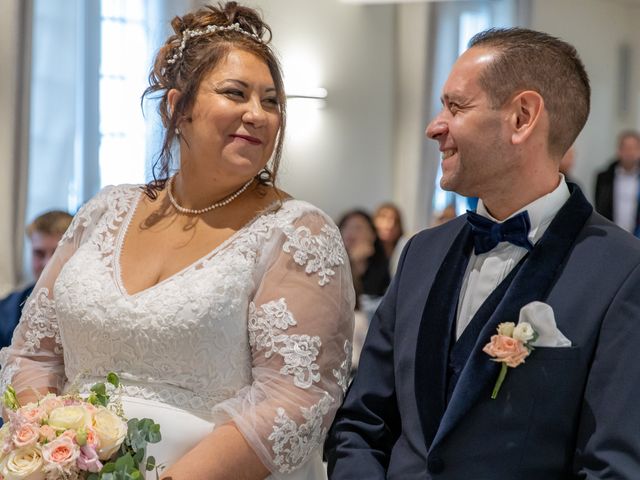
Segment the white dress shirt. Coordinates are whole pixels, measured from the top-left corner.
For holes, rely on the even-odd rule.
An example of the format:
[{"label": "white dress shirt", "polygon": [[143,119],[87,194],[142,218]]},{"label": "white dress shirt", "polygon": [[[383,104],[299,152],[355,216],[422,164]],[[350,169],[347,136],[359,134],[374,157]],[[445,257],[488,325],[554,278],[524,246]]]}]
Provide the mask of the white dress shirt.
[{"label": "white dress shirt", "polygon": [[613,221],[619,226],[629,232],[634,233],[636,226],[636,217],[638,205],[639,186],[639,173],[637,169],[629,172],[620,166],[615,169],[613,192]]},{"label": "white dress shirt", "polygon": [[[517,246],[507,242],[501,242],[494,249],[479,255],[472,252],[464,277],[458,302],[456,329],[456,339],[458,339],[477,311],[487,298],[524,256],[528,252],[525,248]],[[550,193],[539,198],[511,215],[510,218],[519,213],[526,210],[529,216],[531,227],[528,237],[533,245],[540,239],[559,210],[568,199],[570,194],[562,174],[561,179],[557,188]],[[494,221],[498,221],[490,215],[481,200],[479,200],[476,212],[481,215]]]}]

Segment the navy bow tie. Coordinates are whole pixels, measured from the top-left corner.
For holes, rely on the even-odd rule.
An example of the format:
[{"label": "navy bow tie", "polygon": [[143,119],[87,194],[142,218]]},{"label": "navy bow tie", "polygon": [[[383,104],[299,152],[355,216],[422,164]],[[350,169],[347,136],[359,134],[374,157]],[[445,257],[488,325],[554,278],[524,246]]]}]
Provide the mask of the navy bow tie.
[{"label": "navy bow tie", "polygon": [[471,227],[474,240],[474,250],[476,255],[484,253],[491,250],[499,243],[505,241],[528,250],[532,249],[533,245],[528,238],[530,227],[530,219],[527,211],[522,212],[509,219],[504,222],[500,223],[495,222],[472,211],[467,211],[467,221]]}]

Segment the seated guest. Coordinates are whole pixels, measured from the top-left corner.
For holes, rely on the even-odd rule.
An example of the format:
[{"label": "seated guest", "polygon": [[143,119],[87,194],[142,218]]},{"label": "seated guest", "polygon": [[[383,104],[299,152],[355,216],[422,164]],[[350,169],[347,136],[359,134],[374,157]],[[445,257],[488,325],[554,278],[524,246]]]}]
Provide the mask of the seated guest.
[{"label": "seated guest", "polygon": [[382,204],[377,208],[373,218],[375,227],[379,238],[384,248],[385,253],[389,263],[389,269],[392,276],[395,272],[400,254],[407,240],[404,234],[402,216],[398,207],[394,203],[387,202]]},{"label": "seated guest", "polygon": [[10,346],[13,331],[19,320],[23,306],[27,298],[31,293],[35,284],[46,265],[51,258],[60,240],[70,224],[72,219],[71,215],[63,211],[53,210],[38,216],[26,229],[26,234],[30,241],[31,251],[31,262],[33,282],[23,289],[16,290],[0,301],[0,347]]},{"label": "seated guest", "polygon": [[362,294],[378,297],[383,296],[390,282],[388,262],[383,246],[377,234],[376,229],[371,218],[364,210],[352,210],[343,215],[338,224],[349,258],[354,279],[354,284],[358,297]]}]

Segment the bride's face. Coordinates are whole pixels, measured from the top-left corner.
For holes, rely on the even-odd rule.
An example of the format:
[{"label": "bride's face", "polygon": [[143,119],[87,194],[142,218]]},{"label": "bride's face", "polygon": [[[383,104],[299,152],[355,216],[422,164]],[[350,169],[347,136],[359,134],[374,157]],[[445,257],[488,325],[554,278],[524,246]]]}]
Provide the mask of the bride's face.
[{"label": "bride's face", "polygon": [[244,50],[234,49],[204,78],[199,87],[189,121],[181,122],[183,157],[186,152],[190,161],[197,162],[199,171],[225,176],[248,178],[254,176],[266,165],[272,154],[280,125],[280,110],[275,86],[267,65],[260,58]]}]

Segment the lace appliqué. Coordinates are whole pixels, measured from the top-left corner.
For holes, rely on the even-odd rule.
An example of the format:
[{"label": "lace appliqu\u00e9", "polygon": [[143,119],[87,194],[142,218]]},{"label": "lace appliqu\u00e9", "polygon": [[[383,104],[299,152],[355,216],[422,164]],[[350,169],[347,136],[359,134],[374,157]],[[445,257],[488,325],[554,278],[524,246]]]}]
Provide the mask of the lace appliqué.
[{"label": "lace appliqu\u00e9", "polygon": [[45,338],[53,338],[55,341],[54,353],[58,355],[62,355],[62,346],[54,301],[48,297],[49,293],[48,288],[41,288],[37,292],[26,304],[24,314],[24,321],[28,322],[28,327],[25,333],[25,339],[24,348],[27,353],[34,354],[40,347],[41,340]]},{"label": "lace appliqu\u00e9", "polygon": [[5,346],[0,352],[0,364],[2,367],[0,371],[0,391],[5,392],[7,388],[12,382],[13,377],[19,369],[19,365],[15,362],[9,363],[9,348]]},{"label": "lace appliqu\u00e9", "polygon": [[302,226],[295,228],[291,226],[283,229],[287,239],[282,248],[287,253],[291,253],[295,262],[301,266],[305,266],[306,274],[317,274],[320,278],[319,285],[324,286],[330,282],[331,277],[335,275],[334,268],[345,263],[345,256],[341,238],[338,230],[325,224],[321,230],[321,234],[313,235],[308,227]]},{"label": "lace appliqu\u00e9", "polygon": [[352,356],[352,344],[349,340],[345,340],[344,346],[345,358],[341,364],[339,369],[333,369],[332,372],[334,376],[337,380],[338,385],[340,386],[344,395],[347,389],[350,377],[350,373]]},{"label": "lace appliqu\u00e9", "polygon": [[92,243],[98,247],[102,254],[104,263],[107,268],[113,269],[113,264],[117,238],[115,234],[123,222],[128,213],[131,212],[140,193],[139,187],[130,185],[121,185],[116,187],[112,186],[105,187],[90,201],[77,212],[70,226],[58,244],[62,244],[72,240],[79,235],[79,230],[84,230],[80,236],[92,239]]},{"label": "lace appliqu\u00e9", "polygon": [[265,357],[269,358],[275,353],[283,357],[284,365],[280,370],[281,374],[294,376],[293,382],[298,388],[308,389],[314,382],[320,382],[319,366],[316,361],[321,345],[321,340],[319,336],[299,335],[288,335],[280,332],[298,324],[288,309],[284,298],[260,306],[259,311],[252,301],[249,306],[249,317],[248,322],[249,342],[252,347],[265,350]]},{"label": "lace appliqu\u00e9", "polygon": [[109,192],[115,188],[111,187],[106,187],[93,199],[81,207],[75,215],[69,227],[62,237],[59,243],[61,245],[73,239],[79,229],[85,229],[90,226],[95,222],[95,218],[98,213],[106,209],[106,204],[103,199]]},{"label": "lace appliqu\u00e9", "polygon": [[307,421],[299,425],[288,416],[284,408],[277,408],[272,432],[267,439],[274,442],[272,449],[275,455],[274,464],[278,466],[281,472],[286,473],[293,471],[302,464],[313,450],[321,445],[328,430],[322,426],[324,417],[329,411],[334,400],[329,394],[325,393],[318,403],[308,408],[300,408],[303,418]]}]

